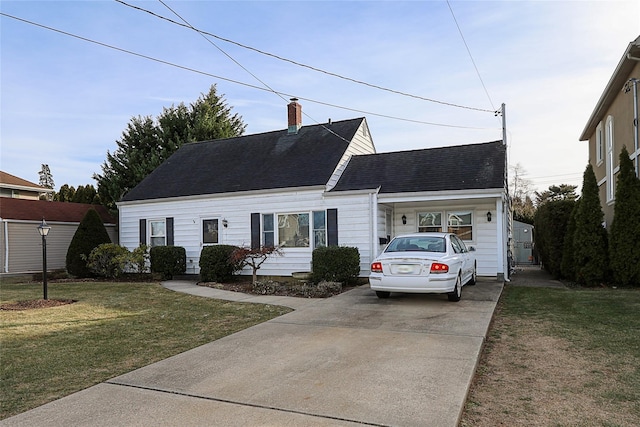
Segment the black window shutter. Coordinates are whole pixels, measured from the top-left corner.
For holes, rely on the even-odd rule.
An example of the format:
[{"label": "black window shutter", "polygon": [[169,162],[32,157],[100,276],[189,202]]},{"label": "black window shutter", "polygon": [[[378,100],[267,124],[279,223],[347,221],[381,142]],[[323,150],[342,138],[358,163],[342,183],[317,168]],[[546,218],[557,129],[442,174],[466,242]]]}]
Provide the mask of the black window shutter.
[{"label": "black window shutter", "polygon": [[173,246],[174,244],[174,218],[172,217],[167,217],[166,220],[166,233],[167,245],[169,246]]},{"label": "black window shutter", "polygon": [[145,245],[147,244],[146,231],[146,219],[140,219],[139,222],[139,244],[140,246]]},{"label": "black window shutter", "polygon": [[338,224],[337,209],[327,209],[327,246],[338,246]]},{"label": "black window shutter", "polygon": [[251,249],[260,249],[260,213],[251,213]]}]

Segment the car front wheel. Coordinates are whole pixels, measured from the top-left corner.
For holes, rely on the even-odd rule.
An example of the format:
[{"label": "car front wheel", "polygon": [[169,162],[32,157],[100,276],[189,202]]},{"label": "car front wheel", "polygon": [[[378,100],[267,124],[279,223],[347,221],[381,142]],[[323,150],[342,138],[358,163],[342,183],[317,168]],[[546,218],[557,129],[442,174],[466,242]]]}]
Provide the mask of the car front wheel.
[{"label": "car front wheel", "polygon": [[462,287],[460,275],[457,276],[457,277],[455,286],[453,291],[447,294],[448,296],[448,300],[453,302],[457,302],[460,301],[461,297],[461,291]]},{"label": "car front wheel", "polygon": [[390,292],[388,291],[376,291],[376,293],[377,297],[382,299],[389,298],[390,294]]}]

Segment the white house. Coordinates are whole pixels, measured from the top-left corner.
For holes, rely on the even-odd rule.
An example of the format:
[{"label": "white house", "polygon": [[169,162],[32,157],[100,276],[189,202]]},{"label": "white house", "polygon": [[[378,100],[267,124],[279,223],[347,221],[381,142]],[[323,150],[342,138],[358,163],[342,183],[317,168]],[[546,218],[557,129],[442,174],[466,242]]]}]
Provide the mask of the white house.
[{"label": "white house", "polygon": [[187,273],[197,274],[200,253],[203,246],[215,244],[248,245],[279,245],[285,256],[269,259],[258,272],[270,276],[289,276],[296,271],[309,271],[313,248],[326,245],[356,246],[360,253],[362,277],[368,275],[371,262],[392,236],[402,233],[421,231],[453,231],[477,250],[477,274],[502,279],[507,275],[507,231],[506,148],[501,141],[450,147],[376,154],[365,117],[302,127],[300,105],[294,100],[288,105],[289,129],[226,139],[186,144],[119,201],[120,244],[132,250],[140,244],[183,246],[187,254]]}]

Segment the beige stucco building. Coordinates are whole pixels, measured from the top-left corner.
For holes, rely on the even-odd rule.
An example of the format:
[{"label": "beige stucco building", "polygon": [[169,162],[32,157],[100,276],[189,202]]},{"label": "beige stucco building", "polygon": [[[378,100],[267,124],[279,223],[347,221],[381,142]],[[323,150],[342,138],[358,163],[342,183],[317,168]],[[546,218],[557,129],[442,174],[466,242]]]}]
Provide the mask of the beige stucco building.
[{"label": "beige stucco building", "polygon": [[640,95],[640,36],[628,45],[592,113],[580,137],[580,141],[589,141],[589,162],[593,166],[598,186],[601,205],[605,215],[605,224],[607,228],[611,225],[613,219],[615,199],[616,180],[619,169],[619,158],[622,147],[626,146],[634,165],[637,177],[639,172],[640,153],[638,127],[638,99]]}]

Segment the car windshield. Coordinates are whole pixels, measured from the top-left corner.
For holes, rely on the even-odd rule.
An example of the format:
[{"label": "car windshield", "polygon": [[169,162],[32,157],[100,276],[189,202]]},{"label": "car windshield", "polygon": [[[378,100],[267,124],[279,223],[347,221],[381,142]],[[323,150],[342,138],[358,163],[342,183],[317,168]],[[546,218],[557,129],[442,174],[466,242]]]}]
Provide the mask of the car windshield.
[{"label": "car windshield", "polygon": [[426,237],[417,236],[415,237],[403,237],[395,238],[388,246],[384,252],[420,251],[427,252],[436,252],[445,253],[445,239],[442,237]]}]

